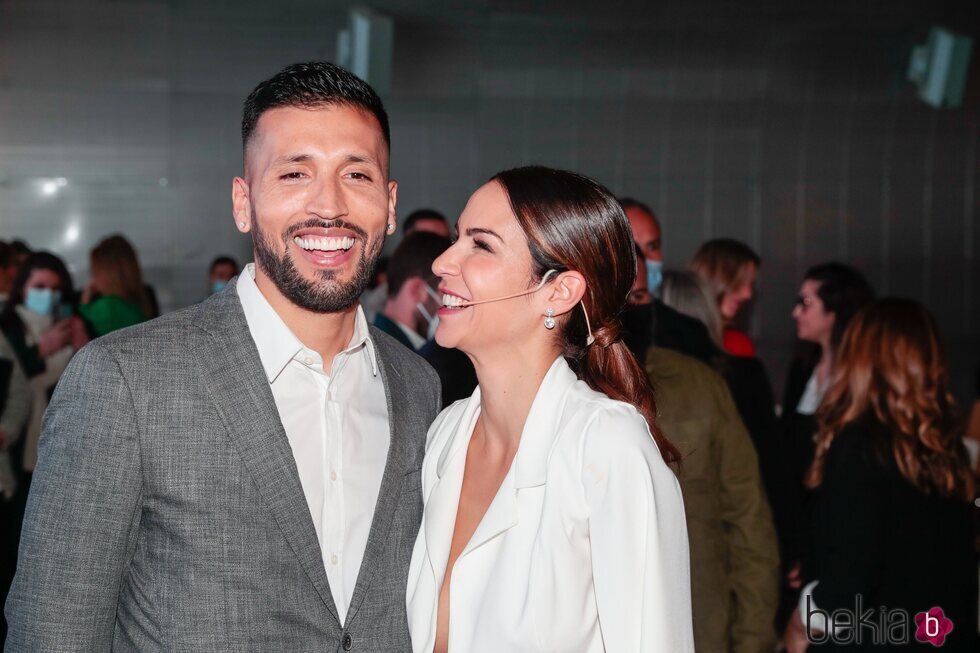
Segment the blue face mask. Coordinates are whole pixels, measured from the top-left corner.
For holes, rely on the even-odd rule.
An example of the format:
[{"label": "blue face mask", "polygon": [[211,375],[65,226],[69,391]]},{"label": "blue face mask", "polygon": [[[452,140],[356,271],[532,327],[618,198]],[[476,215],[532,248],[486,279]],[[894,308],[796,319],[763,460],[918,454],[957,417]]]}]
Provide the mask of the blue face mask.
[{"label": "blue face mask", "polygon": [[652,294],[656,292],[661,285],[663,277],[662,276],[663,265],[661,261],[652,261],[648,259],[645,261],[646,265],[648,291]]},{"label": "blue face mask", "polygon": [[221,291],[226,287],[227,281],[217,280],[213,282],[211,289],[212,294],[217,293]]},{"label": "blue face mask", "polygon": [[49,289],[31,288],[27,290],[24,302],[24,306],[29,310],[34,313],[41,316],[50,316],[54,308],[60,301],[60,292]]}]

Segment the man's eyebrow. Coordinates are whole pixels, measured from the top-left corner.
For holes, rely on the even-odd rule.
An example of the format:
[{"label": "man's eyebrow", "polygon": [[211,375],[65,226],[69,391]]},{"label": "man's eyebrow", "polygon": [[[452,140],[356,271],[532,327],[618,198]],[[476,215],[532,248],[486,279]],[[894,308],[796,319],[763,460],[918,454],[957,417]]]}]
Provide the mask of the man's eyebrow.
[{"label": "man's eyebrow", "polygon": [[502,243],[504,242],[501,236],[492,230],[485,228],[476,227],[466,229],[466,235],[471,237],[476,234],[484,234],[492,236],[498,239]]},{"label": "man's eyebrow", "polygon": [[295,154],[291,155],[284,155],[277,158],[273,161],[273,165],[279,166],[280,165],[284,165],[309,162],[312,158],[312,156],[308,154]]}]

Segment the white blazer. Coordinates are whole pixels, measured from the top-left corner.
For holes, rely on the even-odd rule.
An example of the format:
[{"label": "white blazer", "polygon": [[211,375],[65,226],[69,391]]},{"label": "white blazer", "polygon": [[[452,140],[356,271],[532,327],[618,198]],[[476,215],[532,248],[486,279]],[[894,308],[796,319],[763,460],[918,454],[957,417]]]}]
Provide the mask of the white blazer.
[{"label": "white blazer", "polygon": [[[455,562],[450,589],[449,651],[455,653],[539,651],[543,652],[688,653],[693,651],[688,539],[682,496],[677,479],[662,459],[645,422],[635,408],[594,391],[578,379],[561,356],[546,374],[530,410],[513,463],[473,536]],[[407,598],[410,633],[415,653],[431,653],[435,642],[438,596],[444,578],[454,529],[468,443],[480,410],[480,388],[472,396],[445,409],[430,427],[422,471],[424,514],[409,570]]]}]

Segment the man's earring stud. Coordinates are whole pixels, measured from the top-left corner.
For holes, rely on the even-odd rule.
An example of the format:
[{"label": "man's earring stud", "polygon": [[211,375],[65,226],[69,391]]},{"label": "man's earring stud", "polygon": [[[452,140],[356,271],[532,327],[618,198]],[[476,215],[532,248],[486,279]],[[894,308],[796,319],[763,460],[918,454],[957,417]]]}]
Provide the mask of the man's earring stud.
[{"label": "man's earring stud", "polygon": [[246,225],[247,224],[243,221],[240,221],[238,224],[240,228],[244,229]]},{"label": "man's earring stud", "polygon": [[395,228],[395,224],[393,223],[388,223],[387,228],[387,232],[390,234],[394,232]]}]

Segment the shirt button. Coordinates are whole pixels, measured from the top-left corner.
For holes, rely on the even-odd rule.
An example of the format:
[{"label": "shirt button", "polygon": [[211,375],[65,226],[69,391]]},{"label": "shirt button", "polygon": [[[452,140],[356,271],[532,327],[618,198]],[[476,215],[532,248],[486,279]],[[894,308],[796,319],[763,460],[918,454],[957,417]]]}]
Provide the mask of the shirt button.
[{"label": "shirt button", "polygon": [[314,362],[313,358],[309,356],[306,356],[303,360],[304,364],[308,366],[311,366]]},{"label": "shirt button", "polygon": [[331,481],[336,481],[337,479],[337,475],[335,471],[331,471],[330,476]]},{"label": "shirt button", "polygon": [[335,566],[338,562],[338,557],[336,554],[332,554],[330,560],[332,565],[333,563]]},{"label": "shirt button", "polygon": [[343,638],[342,643],[342,647],[344,651],[351,651],[353,644],[351,635],[348,633],[346,633]]}]

